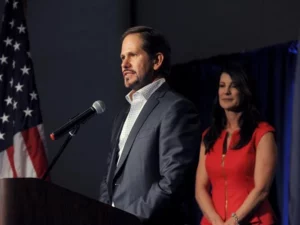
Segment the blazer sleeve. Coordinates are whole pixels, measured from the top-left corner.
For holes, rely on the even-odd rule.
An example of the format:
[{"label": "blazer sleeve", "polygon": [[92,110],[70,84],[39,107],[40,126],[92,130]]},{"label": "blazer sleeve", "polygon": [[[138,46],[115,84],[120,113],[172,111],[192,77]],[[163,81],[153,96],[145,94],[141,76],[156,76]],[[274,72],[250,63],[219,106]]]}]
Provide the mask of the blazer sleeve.
[{"label": "blazer sleeve", "polygon": [[145,223],[150,218],[154,218],[159,217],[159,212],[166,208],[172,207],[172,204],[183,201],[187,191],[186,187],[189,184],[194,183],[194,176],[197,164],[201,137],[199,116],[193,104],[186,100],[181,99],[174,102],[163,114],[161,120],[158,146],[159,148],[159,162],[161,178],[155,184],[154,182],[146,195],[140,197],[130,204],[125,210],[140,217],[139,218]]}]

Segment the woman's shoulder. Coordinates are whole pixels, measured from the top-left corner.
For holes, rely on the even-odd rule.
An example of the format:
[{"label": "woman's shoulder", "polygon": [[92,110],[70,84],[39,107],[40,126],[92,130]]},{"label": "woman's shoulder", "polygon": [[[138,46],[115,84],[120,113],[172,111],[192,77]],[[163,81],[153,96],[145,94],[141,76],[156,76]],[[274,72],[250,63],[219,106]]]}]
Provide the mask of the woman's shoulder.
[{"label": "woman's shoulder", "polygon": [[270,131],[274,132],[275,130],[275,128],[267,122],[263,121],[259,122],[259,123],[255,130],[257,132],[265,132],[263,131],[272,132]]},{"label": "woman's shoulder", "polygon": [[263,121],[261,123],[260,121],[254,132],[253,137],[255,141],[255,143],[257,146],[259,142],[263,136],[267,133],[272,132],[272,133],[275,132],[275,128],[267,122]]}]

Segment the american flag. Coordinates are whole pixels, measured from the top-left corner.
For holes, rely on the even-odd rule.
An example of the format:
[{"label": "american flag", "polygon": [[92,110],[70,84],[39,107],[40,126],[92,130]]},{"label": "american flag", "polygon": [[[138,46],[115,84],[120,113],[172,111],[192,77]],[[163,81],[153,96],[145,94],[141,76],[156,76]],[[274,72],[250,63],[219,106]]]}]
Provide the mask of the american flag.
[{"label": "american flag", "polygon": [[45,171],[47,166],[47,161],[45,149],[45,140],[43,132],[42,118],[41,114],[38,94],[35,83],[33,65],[30,54],[28,31],[25,18],[23,5],[21,0],[5,0],[5,8],[2,19],[2,29],[0,39],[0,135],[0,178],[15,177],[41,177]]}]

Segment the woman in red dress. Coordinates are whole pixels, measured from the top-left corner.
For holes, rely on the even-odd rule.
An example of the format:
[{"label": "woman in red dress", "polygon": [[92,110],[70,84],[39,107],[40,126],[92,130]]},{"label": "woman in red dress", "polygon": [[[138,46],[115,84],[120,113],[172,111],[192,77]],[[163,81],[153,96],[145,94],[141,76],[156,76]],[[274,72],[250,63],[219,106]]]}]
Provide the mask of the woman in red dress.
[{"label": "woman in red dress", "polygon": [[203,133],[200,151],[200,158],[197,170],[196,181],[196,200],[204,215],[201,221],[201,225],[228,225],[247,224],[268,225],[275,224],[275,218],[271,207],[267,197],[273,178],[275,170],[277,148],[274,138],[274,128],[267,123],[260,120],[259,113],[254,103],[253,92],[249,78],[242,68],[236,66],[232,66],[224,69],[220,76],[217,100],[213,112],[213,120],[211,126]]}]

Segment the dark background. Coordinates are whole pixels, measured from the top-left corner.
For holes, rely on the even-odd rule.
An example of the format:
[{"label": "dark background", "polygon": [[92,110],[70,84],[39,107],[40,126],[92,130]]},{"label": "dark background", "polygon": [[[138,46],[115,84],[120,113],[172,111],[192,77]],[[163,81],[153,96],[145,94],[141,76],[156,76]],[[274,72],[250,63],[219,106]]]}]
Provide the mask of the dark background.
[{"label": "dark background", "polygon": [[[186,1],[172,0],[153,0],[149,1],[127,0],[87,0],[83,1],[75,0],[28,0],[27,7],[27,21],[30,38],[31,49],[47,139],[49,161],[53,158],[63,140],[54,142],[50,140],[49,134],[73,116],[89,107],[96,100],[103,100],[108,108],[104,113],[83,126],[77,136],[70,144],[52,172],[52,179],[54,183],[93,198],[98,199],[99,185],[106,168],[105,162],[109,147],[110,130],[113,117],[123,105],[124,97],[128,90],[125,90],[120,70],[120,36],[129,27],[135,25],[147,25],[155,27],[164,33],[170,41],[173,51],[173,63],[185,80],[183,90],[193,90],[188,88],[190,84],[187,78],[192,75],[198,74],[197,70],[187,71],[183,65],[221,54],[245,52],[264,47],[287,42],[298,38],[300,15],[300,0],[249,0],[245,1],[237,0],[190,0]],[[194,95],[193,99],[201,105],[205,95],[207,101],[213,98],[210,88],[207,92],[202,90],[201,95]],[[192,81],[194,90],[200,88],[206,80],[201,76]],[[3,1],[1,1],[0,12],[3,12]],[[209,108],[209,103],[204,103],[203,107]],[[208,116],[207,110],[203,115]],[[177,80],[173,80],[174,86]]]}]

